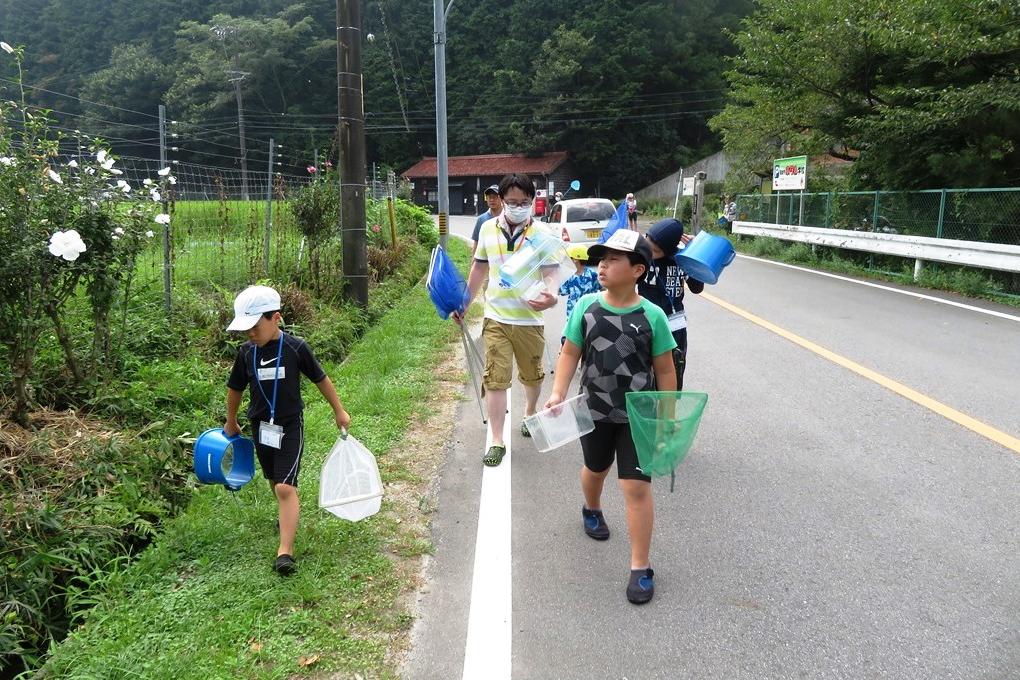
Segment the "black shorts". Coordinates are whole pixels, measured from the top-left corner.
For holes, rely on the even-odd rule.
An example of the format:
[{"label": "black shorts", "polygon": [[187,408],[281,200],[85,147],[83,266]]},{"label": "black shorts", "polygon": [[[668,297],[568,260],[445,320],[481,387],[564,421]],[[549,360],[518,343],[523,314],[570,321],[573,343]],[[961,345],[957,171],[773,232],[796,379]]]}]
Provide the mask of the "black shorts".
[{"label": "black shorts", "polygon": [[252,431],[259,463],[265,478],[275,483],[281,483],[297,487],[303,448],[303,413],[275,423],[283,427],[284,434],[281,446],[278,450],[259,443],[259,421],[252,420]]},{"label": "black shorts", "polygon": [[650,477],[645,475],[640,471],[636,450],[633,442],[629,423],[615,423],[596,421],[594,431],[581,437],[581,442],[585,467],[594,472],[599,473],[608,469],[616,458],[618,475],[619,479],[632,479],[650,482]]},{"label": "black shorts", "polygon": [[678,346],[672,350],[672,355],[674,366],[676,371],[677,387],[677,391],[682,391],[683,387],[683,378],[686,364],[687,342],[687,328],[683,328],[671,333]]}]

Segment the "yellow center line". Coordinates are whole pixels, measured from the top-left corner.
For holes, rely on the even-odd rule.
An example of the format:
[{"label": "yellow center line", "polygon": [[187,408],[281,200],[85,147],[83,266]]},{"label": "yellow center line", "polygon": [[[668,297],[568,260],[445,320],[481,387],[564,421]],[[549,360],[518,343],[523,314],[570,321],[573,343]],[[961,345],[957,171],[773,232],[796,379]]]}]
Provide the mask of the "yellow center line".
[{"label": "yellow center line", "polygon": [[973,418],[900,383],[801,337],[751,313],[722,300],[707,292],[703,292],[699,296],[814,353],[862,376],[938,414],[1020,455],[1020,440],[987,424]]}]

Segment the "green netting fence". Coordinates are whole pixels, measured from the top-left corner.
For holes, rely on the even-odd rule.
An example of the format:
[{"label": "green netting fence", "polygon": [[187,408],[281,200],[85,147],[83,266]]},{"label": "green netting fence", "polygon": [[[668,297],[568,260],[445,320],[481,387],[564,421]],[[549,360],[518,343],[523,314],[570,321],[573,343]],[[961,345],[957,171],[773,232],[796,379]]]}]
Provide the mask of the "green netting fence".
[{"label": "green netting fence", "polygon": [[851,192],[746,194],[737,196],[738,218],[742,220],[861,231],[877,231],[886,233],[1020,245],[1020,188],[996,188],[992,189],[944,189],[940,190]]}]

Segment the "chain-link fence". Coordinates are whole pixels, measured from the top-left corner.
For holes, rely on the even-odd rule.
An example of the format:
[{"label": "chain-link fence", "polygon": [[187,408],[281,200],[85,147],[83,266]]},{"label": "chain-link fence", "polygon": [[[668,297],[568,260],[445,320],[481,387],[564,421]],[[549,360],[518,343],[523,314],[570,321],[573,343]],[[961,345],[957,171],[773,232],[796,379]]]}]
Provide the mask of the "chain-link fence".
[{"label": "chain-link fence", "polygon": [[[299,268],[304,255],[303,240],[287,200],[309,181],[308,177],[279,173],[251,172],[176,162],[170,169],[176,181],[168,195],[168,211],[171,216],[169,260],[174,281],[200,282],[234,288],[267,276],[280,280],[291,278]],[[161,280],[166,259],[162,240],[158,235],[139,258],[138,276],[142,282]],[[159,162],[151,159],[120,158],[124,178],[135,187],[146,179],[158,181]],[[242,200],[246,193],[250,200]]]},{"label": "chain-link fence", "polygon": [[889,191],[829,193],[782,193],[737,195],[738,217],[743,220],[862,231],[874,231],[899,234],[1020,245],[1020,188],[996,189],[954,189],[915,191]]}]

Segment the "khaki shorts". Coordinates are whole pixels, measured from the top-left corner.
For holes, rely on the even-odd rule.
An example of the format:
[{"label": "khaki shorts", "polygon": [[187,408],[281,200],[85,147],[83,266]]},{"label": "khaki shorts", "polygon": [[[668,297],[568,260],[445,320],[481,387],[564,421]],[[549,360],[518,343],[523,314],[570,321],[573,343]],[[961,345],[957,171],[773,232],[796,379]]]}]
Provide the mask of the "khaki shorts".
[{"label": "khaki shorts", "polygon": [[520,382],[525,385],[540,385],[545,377],[542,361],[544,351],[544,326],[532,326],[510,325],[486,318],[483,322],[482,338],[485,344],[485,370],[482,383],[487,390],[504,390],[510,388],[512,377],[512,359],[516,359]]}]

